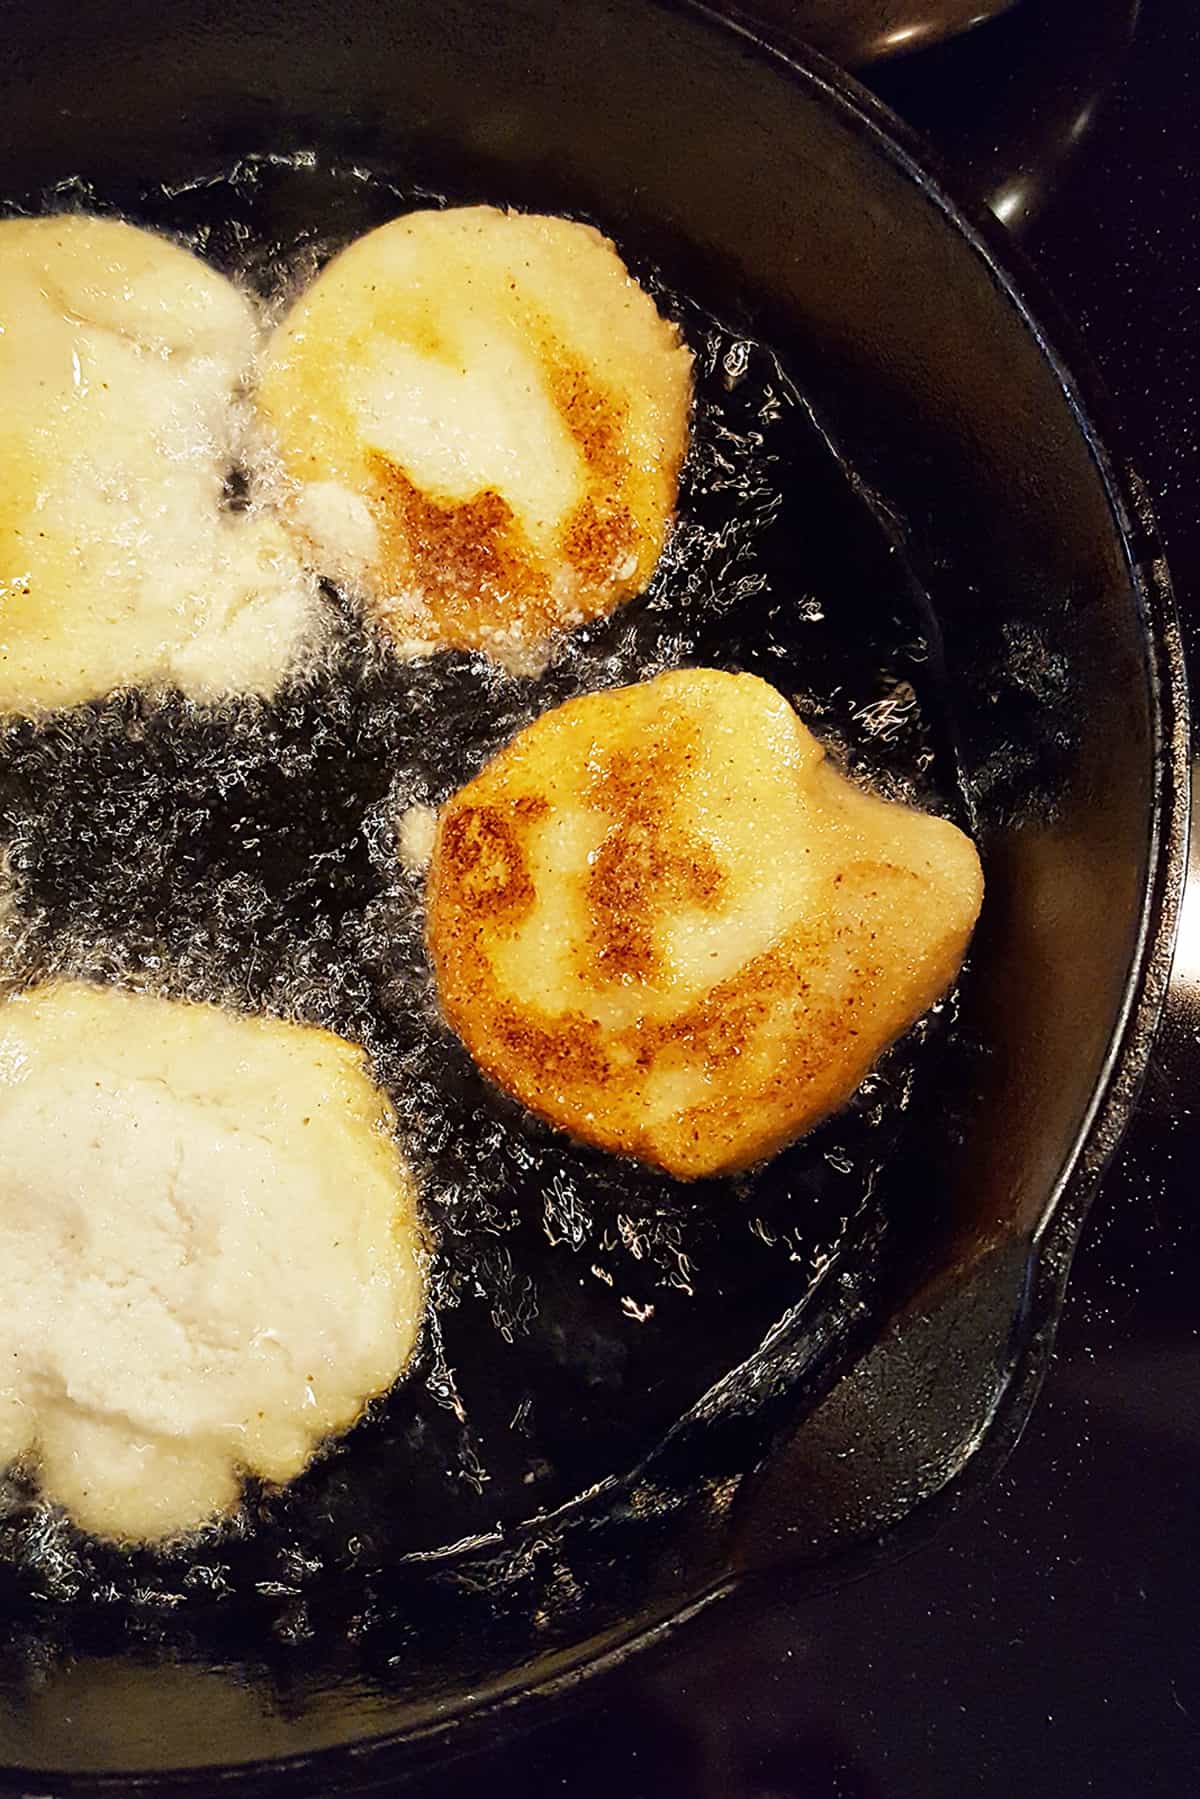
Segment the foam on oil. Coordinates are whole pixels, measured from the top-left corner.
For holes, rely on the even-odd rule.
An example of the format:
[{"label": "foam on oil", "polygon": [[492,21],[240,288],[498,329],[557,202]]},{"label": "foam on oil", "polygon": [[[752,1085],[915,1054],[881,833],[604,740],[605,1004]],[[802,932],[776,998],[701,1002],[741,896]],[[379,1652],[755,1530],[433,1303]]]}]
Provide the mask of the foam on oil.
[{"label": "foam on oil", "polygon": [[[922,622],[884,534],[845,478],[776,357],[636,268],[696,352],[696,412],[675,532],[648,594],[560,644],[543,674],[519,679],[459,653],[406,664],[391,656],[348,597],[329,591],[330,641],[275,699],[197,706],[174,694],[127,694],[0,728],[0,819],[10,884],[0,926],[4,978],[25,983],[63,972],[317,1022],[363,1044],[395,1103],[438,1246],[425,1345],[410,1377],[284,1494],[249,1493],[238,1518],[172,1550],[127,1554],[83,1541],[18,1481],[0,1482],[0,1598],[11,1608],[100,1600],[159,1613],[200,1597],[257,1596],[283,1633],[308,1580],[405,1559],[449,1558],[474,1540],[551,1510],[634,1463],[792,1308],[818,1302],[825,1278],[871,1214],[871,1194],[918,1076],[928,1022],[883,1060],[847,1110],[755,1175],[688,1188],[565,1142],[489,1087],[438,1017],[423,946],[421,820],[531,719],[570,696],[692,663],[753,671],[776,684],[853,772],[896,796],[935,806],[953,799],[952,773],[929,696]],[[37,198],[40,209],[111,210],[175,235],[246,285],[272,317],[342,242],[414,205],[440,203],[377,172],[304,158],[252,158],[181,189],[98,194],[75,181]],[[255,453],[228,474],[230,504],[258,503],[273,479]]]}]

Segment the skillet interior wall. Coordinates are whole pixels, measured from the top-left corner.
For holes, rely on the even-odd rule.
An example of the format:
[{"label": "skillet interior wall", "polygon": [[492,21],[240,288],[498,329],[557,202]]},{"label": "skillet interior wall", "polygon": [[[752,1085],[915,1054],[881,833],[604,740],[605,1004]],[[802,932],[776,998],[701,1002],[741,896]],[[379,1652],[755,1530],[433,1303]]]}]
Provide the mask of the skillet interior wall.
[{"label": "skillet interior wall", "polygon": [[[678,285],[789,352],[852,462],[885,496],[938,610],[960,751],[992,879],[986,921],[964,1003],[963,1033],[979,1050],[951,1076],[947,1105],[889,1174],[893,1199],[928,1221],[898,1277],[896,1299],[939,1275],[967,1291],[966,1246],[1026,1234],[1087,1110],[1117,1019],[1144,887],[1151,807],[1148,688],[1137,623],[1101,485],[1053,375],[991,281],[904,175],[890,168],[813,92],[761,71],[758,53],[683,13],[625,0],[570,10],[538,4],[326,8],[300,0],[243,11],[195,0],[171,7],[52,2],[10,11],[9,53],[0,76],[0,185],[29,191],[75,167],[102,182],[152,168],[165,180],[236,152],[317,143],[403,165],[415,182],[509,193],[513,201],[594,213]],[[1017,1297],[1018,1257],[980,1335],[977,1390],[960,1407],[963,1435],[1000,1378]],[[321,1738],[297,1720],[295,1746]],[[672,1557],[681,1592],[694,1573]],[[817,1520],[833,1541],[838,1519]]]}]

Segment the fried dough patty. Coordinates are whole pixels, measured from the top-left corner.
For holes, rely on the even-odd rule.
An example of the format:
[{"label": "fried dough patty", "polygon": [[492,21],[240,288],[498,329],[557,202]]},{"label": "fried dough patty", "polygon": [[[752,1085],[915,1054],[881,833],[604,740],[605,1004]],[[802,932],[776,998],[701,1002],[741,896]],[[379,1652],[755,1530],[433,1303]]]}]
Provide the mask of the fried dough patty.
[{"label": "fried dough patty", "polygon": [[353,1044],[316,1028],[72,982],[55,982],[18,995],[0,1009],[0,1470],[19,1458],[83,1529],[128,1543],[174,1536],[230,1509],[246,1472],[280,1484],[299,1474],[323,1439],[352,1425],[368,1399],[389,1387],[405,1366],[419,1331],[424,1303],[423,1252],[413,1187],[394,1140],[395,1117]]},{"label": "fried dough patty", "polygon": [[692,356],[622,264],[612,244],[589,225],[477,207],[410,213],[374,230],[342,252],[297,301],[271,342],[259,397],[288,471],[302,487],[296,515],[311,540],[318,570],[366,590],[376,614],[401,646],[475,648],[516,667],[558,629],[605,613],[648,583],[665,541],[688,435]]},{"label": "fried dough patty", "polygon": [[225,479],[237,457],[241,410],[237,397],[258,340],[258,326],[248,301],[229,280],[177,245],[120,221],[82,215],[0,220],[0,709],[21,712],[74,704],[128,685],[172,684],[199,698],[274,691],[292,666],[301,641],[320,628],[320,597],[280,523],[255,509],[233,513],[222,506]]},{"label": "fried dough patty", "polygon": [[735,1172],[767,1156],[843,1104],[881,1052],[944,992],[958,972],[983,896],[979,860],[971,841],[951,823],[864,792],[838,773],[784,698],[759,678],[696,668],[572,701],[536,720],[443,808],[429,879],[428,941],[444,1015],[488,1075],[535,1112],[576,1138],[688,1178]]}]

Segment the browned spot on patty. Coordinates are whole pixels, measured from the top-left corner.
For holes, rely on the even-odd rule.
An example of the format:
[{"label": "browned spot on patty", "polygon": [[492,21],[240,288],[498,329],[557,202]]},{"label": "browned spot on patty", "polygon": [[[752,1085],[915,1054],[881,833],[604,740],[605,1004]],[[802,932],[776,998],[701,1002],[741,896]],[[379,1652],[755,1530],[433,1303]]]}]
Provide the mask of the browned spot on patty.
[{"label": "browned spot on patty", "polygon": [[637,558],[640,549],[639,528],[629,501],[630,462],[623,442],[628,420],[628,403],[602,383],[582,363],[568,354],[544,323],[539,322],[543,366],[553,400],[582,457],[588,475],[588,491],[563,524],[560,551],[587,589],[601,589],[612,583],[631,555]]},{"label": "browned spot on patty", "polygon": [[465,806],[452,811],[444,821],[439,849],[439,877],[458,904],[477,910],[480,923],[527,909],[534,904],[535,892],[520,841],[502,812],[493,806]]},{"label": "browned spot on patty", "polygon": [[510,1063],[538,1073],[538,1078],[569,1090],[583,1084],[603,1083],[609,1075],[609,1052],[599,1023],[574,1012],[551,1017],[544,1014],[537,1018],[508,1004],[501,1004],[496,1011],[495,1028],[497,1039]]},{"label": "browned spot on patty", "polygon": [[672,829],[635,824],[612,829],[596,853],[586,878],[592,921],[589,943],[592,972],[602,980],[652,980],[662,969],[654,940],[655,926],[663,913],[690,904],[712,911],[717,907],[725,875],[712,849],[701,840]]},{"label": "browned spot on patty", "polygon": [[725,872],[710,845],[678,824],[674,811],[680,778],[696,748],[690,735],[677,730],[638,756],[618,752],[599,760],[589,783],[588,798],[612,822],[584,877],[592,924],[579,966],[595,983],[650,981],[663,972],[654,936],[661,916],[691,905],[710,912],[718,909],[725,885]]},{"label": "browned spot on patty", "polygon": [[594,587],[616,578],[616,573],[638,549],[638,531],[631,513],[622,503],[607,504],[589,495],[572,511],[565,525],[562,540],[562,554],[584,583]]},{"label": "browned spot on patty", "polygon": [[549,629],[548,582],[529,549],[507,501],[491,489],[463,501],[442,501],[425,494],[387,457],[372,450],[368,459],[375,490],[383,563],[389,574],[389,585],[400,591],[415,587],[450,641],[462,647],[477,643],[481,623],[502,627],[506,619],[522,623],[535,618],[541,630]]},{"label": "browned spot on patty", "polygon": [[544,363],[552,397],[592,476],[607,487],[620,486],[628,472],[628,458],[623,446],[623,435],[628,415],[628,404],[598,382],[582,364],[568,357],[546,333]]}]

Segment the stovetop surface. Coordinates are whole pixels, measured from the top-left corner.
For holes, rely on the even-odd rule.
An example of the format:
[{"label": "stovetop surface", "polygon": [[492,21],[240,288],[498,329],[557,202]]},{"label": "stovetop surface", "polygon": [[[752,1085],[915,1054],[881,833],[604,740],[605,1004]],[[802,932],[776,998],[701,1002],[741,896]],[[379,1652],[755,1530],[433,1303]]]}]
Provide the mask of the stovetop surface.
[{"label": "stovetop surface", "polygon": [[[1152,1071],[1149,1092],[1095,1206],[1072,1276],[1056,1357],[1026,1436],[998,1480],[923,1550],[849,1589],[814,1600],[753,1586],[599,1683],[551,1728],[419,1785],[428,1799],[461,1799],[482,1789],[588,1799],[977,1799],[1188,1799],[1200,1789],[1200,1055],[1189,1026],[1176,1032],[1175,1057]],[[1156,504],[1195,670],[1200,649],[1200,11],[1187,0],[1150,0],[1138,20],[1134,0],[1023,0],[1015,12],[959,41],[874,71],[869,84],[935,144],[959,189],[990,200],[1076,322],[1124,423],[1124,444]],[[1200,939],[1186,915],[1180,958],[1200,975]]]}]

